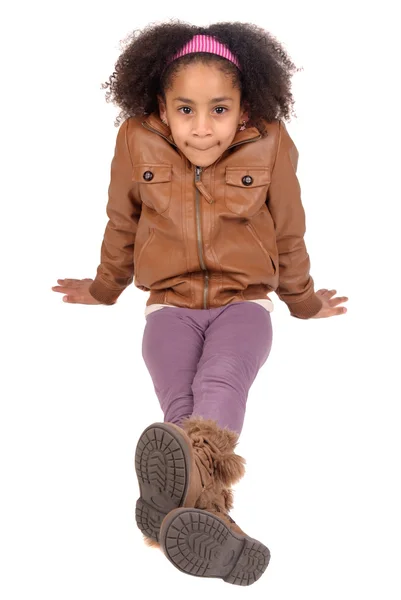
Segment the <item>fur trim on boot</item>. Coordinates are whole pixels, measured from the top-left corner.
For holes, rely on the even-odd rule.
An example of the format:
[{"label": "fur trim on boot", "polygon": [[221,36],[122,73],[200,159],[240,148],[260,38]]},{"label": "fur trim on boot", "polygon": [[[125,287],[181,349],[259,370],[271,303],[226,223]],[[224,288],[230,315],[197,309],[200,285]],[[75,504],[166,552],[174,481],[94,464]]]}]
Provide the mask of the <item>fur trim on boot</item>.
[{"label": "fur trim on boot", "polygon": [[227,428],[220,428],[214,420],[206,420],[201,417],[194,417],[192,416],[183,420],[181,425],[184,430],[191,439],[195,446],[202,447],[206,445],[210,448],[212,456],[214,472],[224,485],[229,486],[238,482],[245,475],[245,459],[233,453],[238,443],[238,434]]},{"label": "fur trim on boot", "polygon": [[204,509],[213,509],[225,513],[230,511],[233,506],[233,492],[230,486],[236,483],[245,475],[245,459],[233,452],[238,442],[238,434],[228,429],[219,427],[215,421],[192,416],[183,420],[181,426],[191,440],[195,452],[195,456],[201,476],[203,485],[202,492],[196,502],[194,507]]},{"label": "fur trim on boot", "polygon": [[161,549],[159,542],[158,542],[155,540],[144,536],[144,541],[145,545],[149,547]]}]

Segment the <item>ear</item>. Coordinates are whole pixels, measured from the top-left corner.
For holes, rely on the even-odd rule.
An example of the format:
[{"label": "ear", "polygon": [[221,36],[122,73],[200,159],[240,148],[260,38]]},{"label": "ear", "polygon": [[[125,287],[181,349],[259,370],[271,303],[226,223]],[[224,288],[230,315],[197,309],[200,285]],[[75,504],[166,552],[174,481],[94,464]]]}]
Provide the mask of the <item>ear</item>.
[{"label": "ear", "polygon": [[160,119],[163,121],[167,123],[167,115],[166,106],[164,101],[162,97],[158,95],[157,98],[158,99],[159,111]]}]

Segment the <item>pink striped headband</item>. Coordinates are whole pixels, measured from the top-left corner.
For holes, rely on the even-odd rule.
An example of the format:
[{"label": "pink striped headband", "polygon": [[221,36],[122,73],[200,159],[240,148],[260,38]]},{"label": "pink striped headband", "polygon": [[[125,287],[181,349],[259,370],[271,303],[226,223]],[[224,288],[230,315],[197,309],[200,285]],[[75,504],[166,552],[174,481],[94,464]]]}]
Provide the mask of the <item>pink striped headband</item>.
[{"label": "pink striped headband", "polygon": [[220,42],[214,37],[206,35],[195,35],[190,41],[185,44],[183,48],[168,61],[168,64],[181,57],[191,53],[203,52],[218,55],[230,61],[241,70],[239,62],[229,48]]}]

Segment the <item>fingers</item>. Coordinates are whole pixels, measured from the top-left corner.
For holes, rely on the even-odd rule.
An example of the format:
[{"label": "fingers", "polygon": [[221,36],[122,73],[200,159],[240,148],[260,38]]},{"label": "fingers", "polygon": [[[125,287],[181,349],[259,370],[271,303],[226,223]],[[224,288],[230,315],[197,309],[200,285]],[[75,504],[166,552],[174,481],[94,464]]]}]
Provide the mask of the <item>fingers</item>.
[{"label": "fingers", "polygon": [[61,285],[54,286],[50,289],[66,295],[62,297],[63,302],[77,304],[102,304],[90,295],[89,289],[90,283],[94,280],[89,278],[83,279],[58,279],[57,282]]},{"label": "fingers", "polygon": [[328,308],[326,312],[322,316],[326,317],[337,316],[345,314],[347,312],[347,308],[343,307],[339,307],[335,308]]},{"label": "fingers", "polygon": [[76,287],[78,286],[81,280],[77,279],[58,279],[57,282],[62,284],[63,285],[67,286]]},{"label": "fingers", "polygon": [[67,292],[71,291],[71,287],[65,286],[56,286],[52,287],[52,290],[57,292],[64,293],[69,293]]},{"label": "fingers", "polygon": [[[332,298],[337,294],[337,290],[324,290],[324,295],[328,297],[328,298]],[[348,297],[338,297],[338,299],[334,299],[343,302],[348,301]]]},{"label": "fingers", "polygon": [[[75,295],[77,287],[80,280],[74,279],[59,279],[56,281],[62,285],[52,287],[53,291],[65,294],[67,294],[62,298],[63,302],[72,303],[81,303],[81,298]],[[75,291],[75,294],[68,295]]]},{"label": "fingers", "polygon": [[68,296],[68,292],[72,291],[67,288],[58,287],[53,287],[52,289],[57,292],[67,294],[62,298],[63,302],[76,303],[78,300],[77,296],[69,295]]},{"label": "fingers", "polygon": [[340,297],[335,297],[337,290],[329,290],[324,288],[316,292],[322,298],[324,303],[326,302],[328,306],[333,307],[337,306],[344,303],[348,301],[349,298],[344,296]]},{"label": "fingers", "polygon": [[316,293],[321,296],[328,299],[332,297],[336,292],[335,290],[329,290],[324,288],[317,291]]},{"label": "fingers", "polygon": [[72,303],[84,303],[82,298],[81,298],[77,296],[69,296],[67,295],[63,297],[63,301],[65,302]]},{"label": "fingers", "polygon": [[57,282],[62,285],[57,286],[53,286],[51,290],[62,293],[67,293],[77,289],[81,286],[81,280],[77,279],[58,279]]},{"label": "fingers", "polygon": [[330,305],[333,306],[333,307],[348,301],[348,297],[337,297],[339,298],[334,298],[330,300]]},{"label": "fingers", "polygon": [[83,296],[73,295],[67,295],[62,297],[63,302],[65,302],[75,304],[91,304]]}]

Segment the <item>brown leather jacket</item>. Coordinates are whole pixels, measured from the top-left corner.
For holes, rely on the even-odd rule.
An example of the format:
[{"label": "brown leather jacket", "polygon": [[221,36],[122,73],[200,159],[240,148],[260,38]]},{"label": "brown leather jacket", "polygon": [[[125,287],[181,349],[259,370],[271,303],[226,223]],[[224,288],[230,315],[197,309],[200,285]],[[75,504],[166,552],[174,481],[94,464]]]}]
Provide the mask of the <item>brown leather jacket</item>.
[{"label": "brown leather jacket", "polygon": [[230,147],[213,165],[202,169],[191,164],[175,145],[168,127],[163,124],[157,114],[128,118],[118,129],[108,194],[107,213],[109,218],[101,248],[101,262],[89,292],[103,304],[114,304],[121,293],[133,280],[137,288],[151,292],[146,304],[165,303],[187,308],[202,309],[219,307],[232,302],[264,298],[272,290],[286,303],[292,316],[309,319],[318,312],[322,304],[315,292],[313,280],[309,273],[310,261],[304,242],[305,218],[296,171],[299,154],[283,122],[278,120],[266,124],[268,136],[262,137],[255,127],[237,133]]}]

